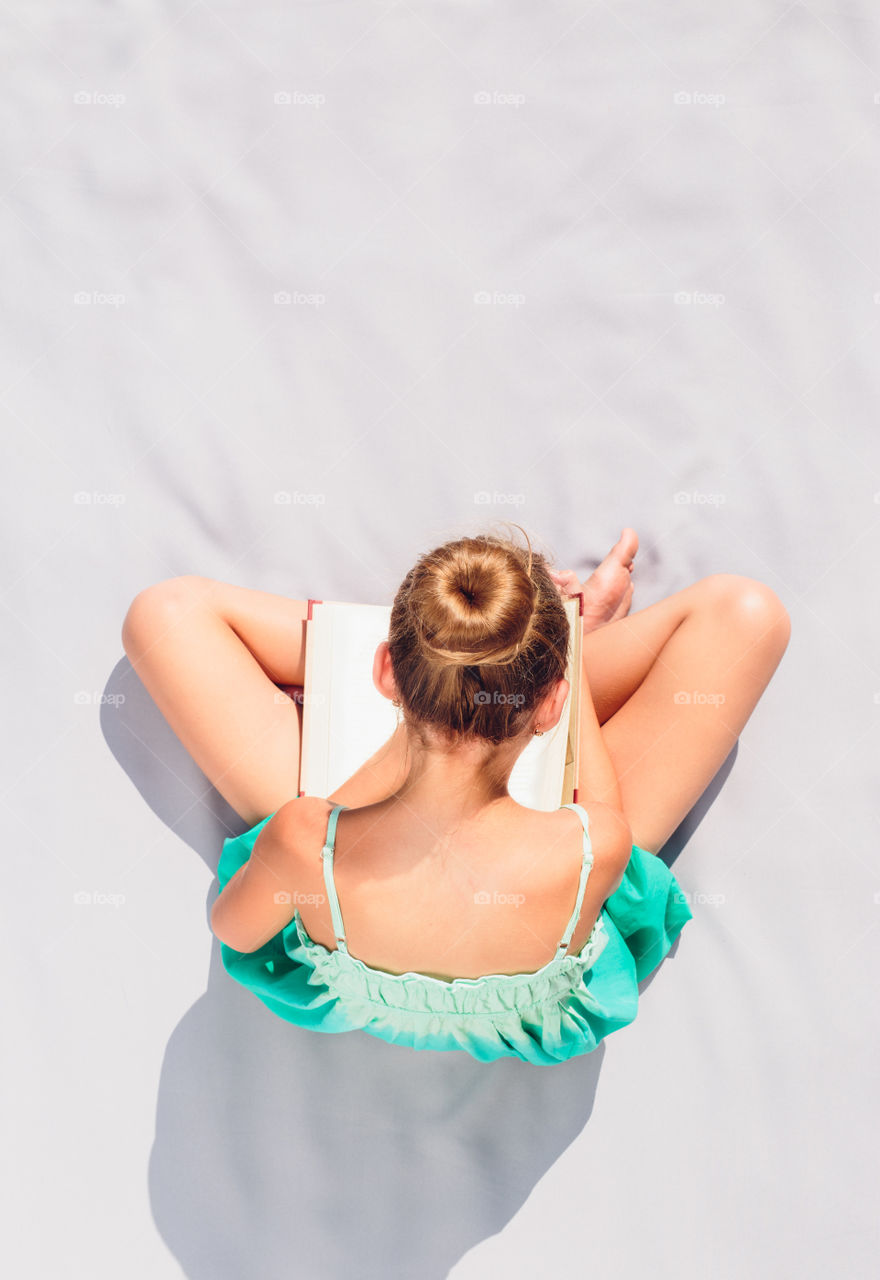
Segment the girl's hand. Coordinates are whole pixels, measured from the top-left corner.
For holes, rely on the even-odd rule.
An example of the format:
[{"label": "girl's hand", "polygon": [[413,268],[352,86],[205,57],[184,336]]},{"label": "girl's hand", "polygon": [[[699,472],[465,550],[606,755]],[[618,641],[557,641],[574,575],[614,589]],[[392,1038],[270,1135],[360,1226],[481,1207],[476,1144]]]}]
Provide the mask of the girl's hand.
[{"label": "girl's hand", "polygon": [[578,577],[575,571],[549,571],[551,577],[556,584],[563,599],[570,597],[580,592],[582,588]]}]

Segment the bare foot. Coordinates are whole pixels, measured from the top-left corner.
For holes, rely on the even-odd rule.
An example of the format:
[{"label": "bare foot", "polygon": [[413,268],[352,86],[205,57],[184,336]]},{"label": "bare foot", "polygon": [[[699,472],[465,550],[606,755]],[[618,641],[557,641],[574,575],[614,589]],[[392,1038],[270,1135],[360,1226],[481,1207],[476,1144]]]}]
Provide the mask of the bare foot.
[{"label": "bare foot", "polygon": [[582,590],[584,597],[583,629],[585,633],[624,616],[629,612],[633,595],[633,586],[631,578],[634,557],[638,549],[638,536],[632,528],[624,527],[620,538],[585,583],[579,585],[573,571],[552,575],[558,582],[564,595]]}]

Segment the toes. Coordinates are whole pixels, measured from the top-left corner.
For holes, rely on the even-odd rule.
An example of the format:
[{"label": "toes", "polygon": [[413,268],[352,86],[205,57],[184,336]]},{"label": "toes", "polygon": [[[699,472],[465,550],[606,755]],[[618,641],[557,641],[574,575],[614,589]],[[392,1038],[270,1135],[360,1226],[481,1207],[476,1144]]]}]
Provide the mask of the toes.
[{"label": "toes", "polygon": [[613,553],[627,568],[631,568],[631,563],[638,550],[639,542],[636,531],[629,527],[625,527],[622,531],[620,538],[613,549]]}]

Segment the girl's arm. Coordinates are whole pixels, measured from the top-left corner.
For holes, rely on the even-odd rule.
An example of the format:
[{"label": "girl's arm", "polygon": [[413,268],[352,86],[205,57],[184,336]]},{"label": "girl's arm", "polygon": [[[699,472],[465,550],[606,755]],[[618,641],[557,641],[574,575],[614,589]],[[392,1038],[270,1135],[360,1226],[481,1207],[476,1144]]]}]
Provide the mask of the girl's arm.
[{"label": "girl's arm", "polygon": [[[617,774],[604,742],[593,701],[586,664],[582,654],[580,684],[581,689],[578,761],[578,775],[575,781],[579,800],[603,804],[625,817]],[[550,577],[555,581],[563,599],[576,594],[583,589],[574,570],[564,571],[550,571]]]},{"label": "girl's arm", "polygon": [[592,801],[604,804],[623,815],[623,806],[619,784],[615,768],[608,753],[600,727],[591,692],[586,663],[581,656],[579,748],[577,785],[579,802],[584,803]]}]

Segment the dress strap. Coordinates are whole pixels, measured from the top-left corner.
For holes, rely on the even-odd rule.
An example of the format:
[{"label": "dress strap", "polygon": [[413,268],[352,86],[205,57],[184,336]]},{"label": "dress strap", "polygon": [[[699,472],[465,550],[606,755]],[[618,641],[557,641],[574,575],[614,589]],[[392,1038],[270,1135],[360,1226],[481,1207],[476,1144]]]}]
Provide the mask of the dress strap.
[{"label": "dress strap", "polygon": [[336,804],[329,815],[326,839],[322,851],[323,873],[328,896],[337,947],[342,952],[348,951],[341,911],[333,874],[333,863],[337,822],[340,811],[348,806]]},{"label": "dress strap", "polygon": [[593,857],[591,841],[588,833],[589,823],[588,814],[581,805],[572,802],[559,806],[573,809],[580,818],[584,829],[583,838],[583,855],[575,907],[566,927],[565,932],[557,950],[557,958],[564,955],[570,943],[582,907],[585,889],[588,877],[593,864]]}]

